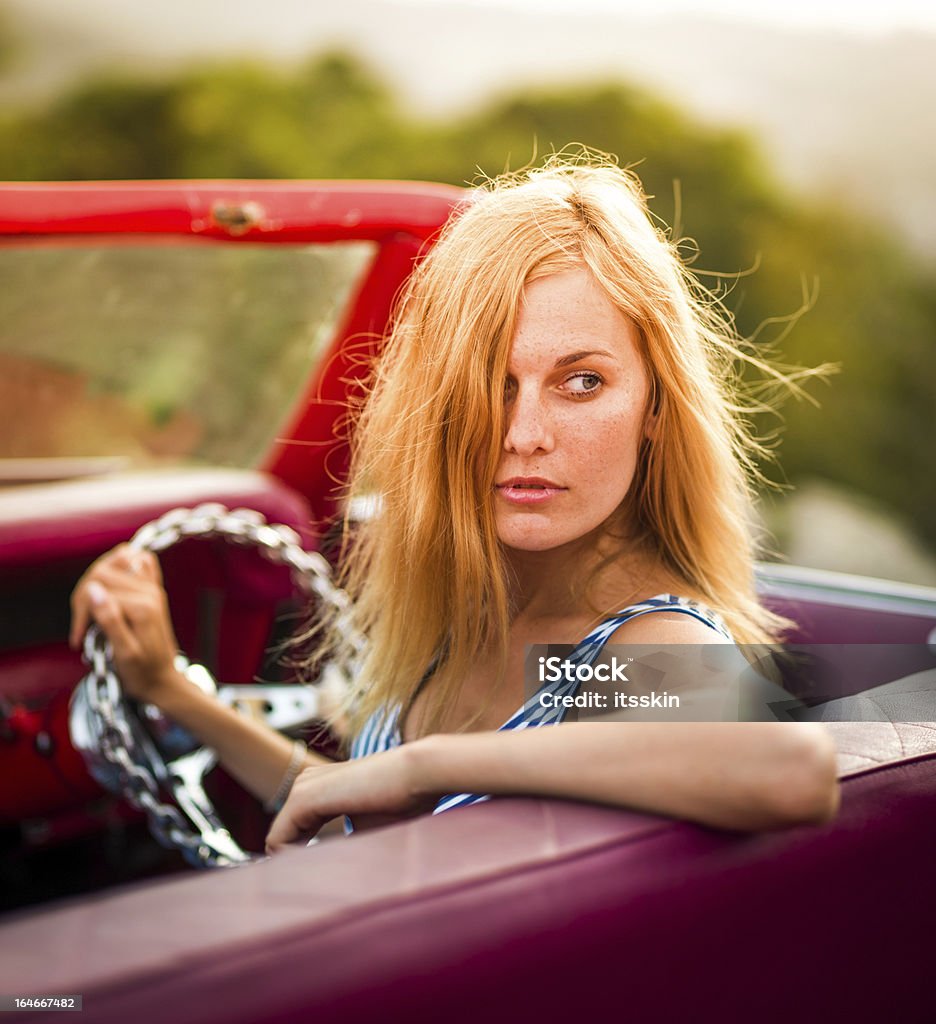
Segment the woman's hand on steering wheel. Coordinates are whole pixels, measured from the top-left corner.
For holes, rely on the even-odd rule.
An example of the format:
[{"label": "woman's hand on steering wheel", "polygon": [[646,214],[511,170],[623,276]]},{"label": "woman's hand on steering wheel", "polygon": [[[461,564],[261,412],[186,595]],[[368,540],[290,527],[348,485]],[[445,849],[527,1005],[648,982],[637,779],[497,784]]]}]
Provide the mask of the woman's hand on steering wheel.
[{"label": "woman's hand on steering wheel", "polygon": [[88,626],[94,621],[106,636],[112,648],[114,667],[127,694],[137,699],[158,703],[160,690],[172,685],[177,677],[174,661],[178,648],[171,621],[159,563],[151,552],[137,550],[123,543],[97,559],[79,580],[71,596],[72,618],[69,642],[73,649],[79,649]]}]

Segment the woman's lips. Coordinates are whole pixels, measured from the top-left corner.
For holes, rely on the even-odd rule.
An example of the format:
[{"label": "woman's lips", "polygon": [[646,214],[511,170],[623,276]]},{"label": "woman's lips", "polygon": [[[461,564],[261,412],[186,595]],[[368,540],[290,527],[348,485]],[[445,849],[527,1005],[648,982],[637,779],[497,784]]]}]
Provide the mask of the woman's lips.
[{"label": "woman's lips", "polygon": [[566,489],[549,480],[538,478],[513,478],[495,485],[496,492],[508,502],[520,505],[538,504],[549,500]]}]

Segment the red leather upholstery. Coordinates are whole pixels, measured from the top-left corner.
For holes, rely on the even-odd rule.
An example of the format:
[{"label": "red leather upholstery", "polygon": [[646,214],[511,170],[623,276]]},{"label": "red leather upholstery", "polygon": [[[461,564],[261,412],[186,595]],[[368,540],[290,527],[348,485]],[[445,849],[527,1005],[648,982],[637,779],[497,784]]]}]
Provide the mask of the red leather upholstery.
[{"label": "red leather upholstery", "polygon": [[238,870],[178,878],[8,920],[0,929],[0,989],[83,993],[86,1018],[98,1024],[169,1021],[185,1024],[269,1024],[305,1020],[445,1022],[611,1019],[642,1021],[924,1020],[928,1003],[936,890],[926,882],[936,835],[936,757],[856,775],[845,782],[842,815],[831,825],[747,837],[620,811],[538,800],[502,800],[286,853],[271,862]]}]

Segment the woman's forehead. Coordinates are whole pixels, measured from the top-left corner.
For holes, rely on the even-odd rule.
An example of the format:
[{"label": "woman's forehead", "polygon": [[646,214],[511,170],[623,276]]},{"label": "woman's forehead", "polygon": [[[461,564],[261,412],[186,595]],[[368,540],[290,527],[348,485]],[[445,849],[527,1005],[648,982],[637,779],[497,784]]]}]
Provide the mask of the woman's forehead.
[{"label": "woman's forehead", "polygon": [[511,360],[560,358],[571,352],[603,352],[606,356],[628,361],[637,356],[638,331],[633,321],[615,306],[587,268],[582,267],[539,278],[525,285],[511,348]]}]

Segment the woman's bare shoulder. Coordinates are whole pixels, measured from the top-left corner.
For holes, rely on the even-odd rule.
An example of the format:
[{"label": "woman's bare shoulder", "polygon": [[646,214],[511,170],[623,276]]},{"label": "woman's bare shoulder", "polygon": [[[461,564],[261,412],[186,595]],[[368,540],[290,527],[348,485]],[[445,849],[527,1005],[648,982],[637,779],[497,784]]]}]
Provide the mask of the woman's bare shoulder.
[{"label": "woman's bare shoulder", "polygon": [[614,644],[632,643],[637,644],[696,644],[727,643],[726,638],[716,630],[690,615],[670,610],[661,610],[642,614],[630,619],[615,630],[608,642]]}]

